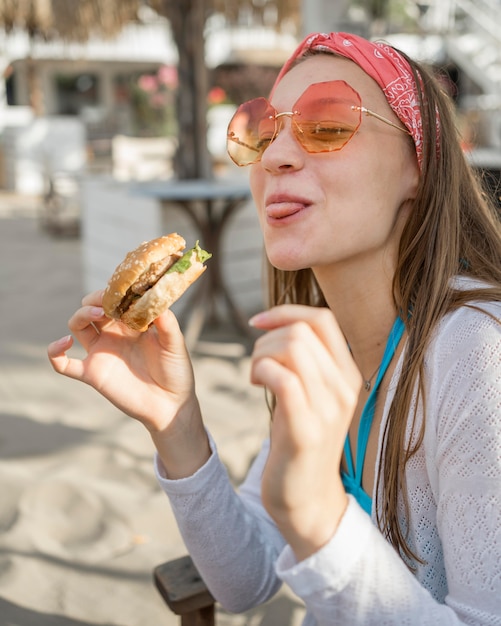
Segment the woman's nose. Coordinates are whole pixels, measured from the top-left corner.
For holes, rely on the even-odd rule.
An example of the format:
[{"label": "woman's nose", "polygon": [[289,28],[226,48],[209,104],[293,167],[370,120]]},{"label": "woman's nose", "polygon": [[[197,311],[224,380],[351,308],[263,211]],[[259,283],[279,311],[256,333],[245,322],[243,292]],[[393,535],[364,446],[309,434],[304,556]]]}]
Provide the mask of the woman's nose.
[{"label": "woman's nose", "polygon": [[262,155],[261,162],[265,169],[269,169],[298,168],[302,166],[304,157],[304,151],[294,135],[293,128],[293,121],[290,114],[282,114],[277,121],[277,128],[275,136]]}]

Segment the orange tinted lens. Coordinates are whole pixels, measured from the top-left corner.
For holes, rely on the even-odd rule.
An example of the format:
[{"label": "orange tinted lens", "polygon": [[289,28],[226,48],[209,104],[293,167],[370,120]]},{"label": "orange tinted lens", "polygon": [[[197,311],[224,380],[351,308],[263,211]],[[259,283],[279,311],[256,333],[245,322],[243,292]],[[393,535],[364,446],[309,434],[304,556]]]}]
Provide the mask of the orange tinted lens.
[{"label": "orange tinted lens", "polygon": [[315,83],[306,89],[294,106],[294,121],[293,125],[295,136],[304,148],[311,153],[335,151],[343,148],[356,132],[361,122],[361,100],[358,93],[343,81],[330,81],[321,83]]},{"label": "orange tinted lens", "polygon": [[257,98],[243,104],[237,109],[228,126],[227,143],[227,149],[230,156],[235,163],[240,166],[252,164],[260,160],[262,154],[275,134],[275,119],[276,111],[265,98]]}]

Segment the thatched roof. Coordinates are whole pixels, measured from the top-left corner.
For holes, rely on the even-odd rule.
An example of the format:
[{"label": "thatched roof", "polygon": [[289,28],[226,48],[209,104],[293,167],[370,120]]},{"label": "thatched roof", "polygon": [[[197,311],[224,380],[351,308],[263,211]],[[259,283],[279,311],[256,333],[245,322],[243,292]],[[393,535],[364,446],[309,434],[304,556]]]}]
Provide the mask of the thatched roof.
[{"label": "thatched roof", "polygon": [[[138,11],[141,6],[149,5],[168,18],[174,7],[179,10],[178,4],[188,0],[0,0],[0,26],[8,32],[18,29],[27,31],[30,36],[46,39],[60,38],[73,41],[86,41],[92,34],[107,38],[115,37],[127,22],[138,20]],[[298,23],[301,0],[205,0],[207,13],[216,11],[222,13],[230,24],[237,24],[243,19],[250,19],[257,23],[265,24],[269,26],[278,26],[286,19]]]},{"label": "thatched roof", "polygon": [[245,23],[262,24],[272,28],[278,28],[289,20],[297,26],[300,22],[301,14],[301,0],[146,0],[146,2],[162,15],[169,17],[169,14],[183,6],[197,2],[204,2],[206,15],[216,12],[224,15],[228,24],[233,25]]},{"label": "thatched roof", "polygon": [[142,3],[141,0],[120,0],[116,2],[109,0],[0,0],[0,25],[8,32],[18,29],[26,31],[33,37],[39,37],[45,39],[59,38],[75,41],[85,41],[94,34],[107,38],[117,35],[126,23],[137,19],[137,12]]}]

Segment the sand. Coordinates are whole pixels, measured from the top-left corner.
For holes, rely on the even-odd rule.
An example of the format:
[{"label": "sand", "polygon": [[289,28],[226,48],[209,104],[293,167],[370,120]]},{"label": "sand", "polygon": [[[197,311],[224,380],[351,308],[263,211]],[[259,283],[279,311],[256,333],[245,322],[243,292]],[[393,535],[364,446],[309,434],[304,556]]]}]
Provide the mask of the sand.
[{"label": "sand", "polygon": [[[157,564],[186,553],[166,498],[159,490],[152,471],[153,447],[144,428],[118,411],[89,387],[54,374],[45,355],[47,343],[67,333],[66,323],[82,296],[79,238],[55,238],[39,227],[36,201],[0,196],[0,487],[0,626],[173,626],[180,621],[168,611],[152,582],[152,570]],[[236,486],[242,479],[266,432],[268,417],[261,390],[249,385],[249,357],[237,337],[202,342],[193,355],[199,395],[207,422]],[[258,625],[299,625],[302,609],[286,590],[264,606],[237,617],[218,609],[219,626]]]}]

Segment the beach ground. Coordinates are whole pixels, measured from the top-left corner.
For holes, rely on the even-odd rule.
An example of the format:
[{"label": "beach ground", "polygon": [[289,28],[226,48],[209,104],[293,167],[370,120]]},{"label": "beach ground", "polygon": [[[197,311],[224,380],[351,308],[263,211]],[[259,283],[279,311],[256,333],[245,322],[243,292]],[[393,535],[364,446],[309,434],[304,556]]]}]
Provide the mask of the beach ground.
[{"label": "beach ground", "polygon": [[[176,626],[180,620],[170,613],[152,583],[152,570],[157,564],[186,553],[167,500],[156,484],[152,468],[153,447],[143,427],[118,411],[89,387],[53,373],[46,356],[47,343],[67,334],[67,321],[82,297],[81,245],[78,236],[54,236],[41,226],[38,199],[4,194],[0,196],[0,480],[0,626]],[[250,386],[248,350],[238,336],[221,334],[204,339],[192,353],[198,392],[207,423],[235,485],[243,478],[267,430],[268,417],[262,390]],[[302,608],[286,589],[265,605],[242,615],[230,615],[218,607],[218,626],[296,626],[301,622]]]}]

